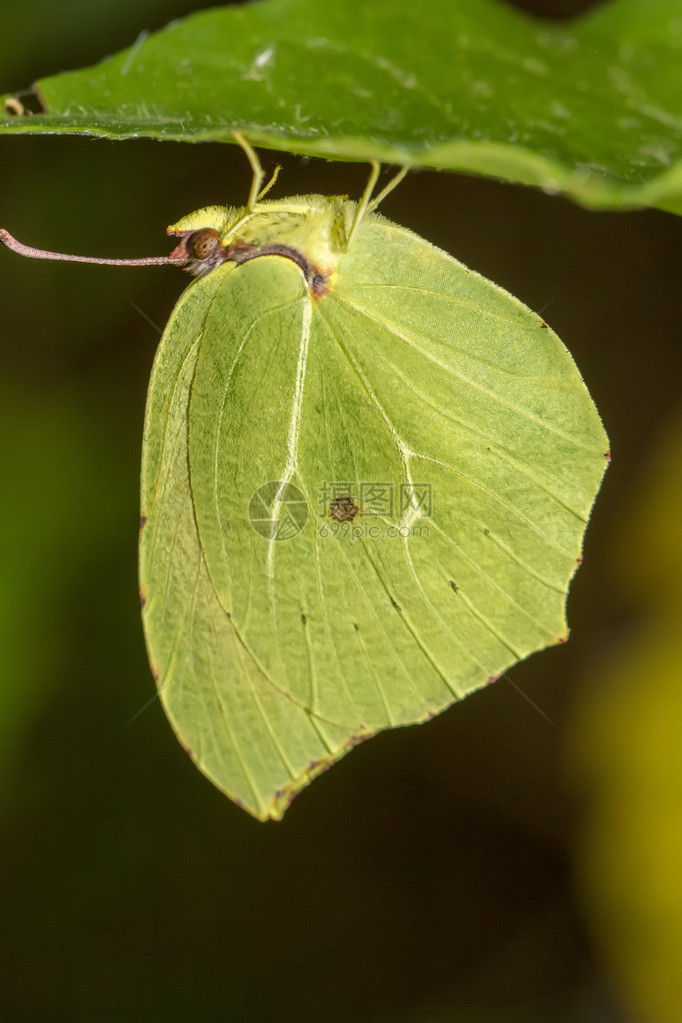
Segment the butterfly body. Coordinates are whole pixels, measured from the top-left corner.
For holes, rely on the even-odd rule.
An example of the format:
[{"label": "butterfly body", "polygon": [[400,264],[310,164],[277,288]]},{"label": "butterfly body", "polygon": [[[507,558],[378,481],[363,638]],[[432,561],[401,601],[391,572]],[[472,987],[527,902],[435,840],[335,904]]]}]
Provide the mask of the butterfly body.
[{"label": "butterfly body", "polygon": [[148,390],[143,447],[140,531],[140,597],[149,658],[160,699],[180,741],[204,773],[235,802],[261,820],[281,818],[294,794],[354,746],[384,728],[425,721],[537,650],[567,640],[565,604],[571,578],[580,564],[584,531],[609,458],[608,441],[593,402],[568,351],[546,323],[518,300],[412,232],[373,212],[407,172],[404,167],[373,200],[380,169],[375,162],[360,202],[314,195],[264,201],[280,170],[266,184],[258,156],[239,132],[234,132],[254,171],[246,207],[208,207],[183,218],[167,230],[179,241],[170,256],[132,259],[72,256],[28,247],[0,228],[0,243],[27,257],[122,265],[175,264],[197,277],[178,300],[159,345]]},{"label": "butterfly body", "polygon": [[[348,246],[357,206],[346,199],[299,196],[246,209],[209,207],[170,227],[188,261],[214,260],[181,297],[161,341],[150,383],[143,450],[141,564],[144,627],[161,700],[182,743],[213,782],[256,816],[278,818],[300,788],[359,741],[384,728],[425,720],[534,651],[565,638],[564,598],[580,552],[585,525],[604,467],[605,437],[595,408],[566,349],[540,319],[515,299],[410,231],[367,212]],[[329,509],[343,500],[360,512],[331,523]]]}]

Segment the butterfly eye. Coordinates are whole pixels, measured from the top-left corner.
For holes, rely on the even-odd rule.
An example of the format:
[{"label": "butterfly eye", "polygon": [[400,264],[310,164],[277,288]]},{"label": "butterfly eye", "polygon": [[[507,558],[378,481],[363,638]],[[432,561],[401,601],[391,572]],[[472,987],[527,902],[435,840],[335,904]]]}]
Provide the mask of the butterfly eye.
[{"label": "butterfly eye", "polygon": [[220,244],[220,236],[217,230],[210,228],[204,228],[193,233],[187,240],[187,249],[191,256],[198,260],[204,260],[211,256],[216,250]]}]

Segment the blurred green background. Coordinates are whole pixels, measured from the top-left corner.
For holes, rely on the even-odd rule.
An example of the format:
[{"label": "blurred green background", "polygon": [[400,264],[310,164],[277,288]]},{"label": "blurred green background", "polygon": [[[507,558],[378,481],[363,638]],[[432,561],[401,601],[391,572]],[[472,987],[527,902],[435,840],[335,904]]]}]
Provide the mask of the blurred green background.
[{"label": "blurred green background", "polygon": [[[144,651],[136,581],[139,463],[145,392],[158,335],[187,279],[173,268],[126,269],[33,262],[0,251],[0,479],[0,831],[0,1019],[5,1020],[314,1021],[504,1023],[681,1019],[676,965],[682,951],[682,745],[677,738],[682,712],[680,481],[682,474],[680,358],[682,222],[662,213],[596,214],[535,191],[426,171],[412,174],[381,210],[508,289],[547,319],[572,352],[611,434],[613,459],[588,532],[584,561],[569,596],[570,642],[520,664],[510,676],[557,724],[552,728],[504,679],[426,725],[384,734],[361,746],[296,799],[282,824],[258,824],[220,795],[191,765],[155,702],[130,723],[154,690]],[[196,207],[245,200],[251,173],[237,148],[62,138],[0,137],[0,223],[27,244],[90,255],[137,256],[167,253],[166,225]],[[29,85],[36,77],[91,62],[202,4],[185,0],[70,0],[65,7],[40,0],[6,14],[0,45],[0,92]],[[285,158],[278,193],[361,193],[366,167]],[[588,7],[588,3],[528,3],[554,15]]]}]

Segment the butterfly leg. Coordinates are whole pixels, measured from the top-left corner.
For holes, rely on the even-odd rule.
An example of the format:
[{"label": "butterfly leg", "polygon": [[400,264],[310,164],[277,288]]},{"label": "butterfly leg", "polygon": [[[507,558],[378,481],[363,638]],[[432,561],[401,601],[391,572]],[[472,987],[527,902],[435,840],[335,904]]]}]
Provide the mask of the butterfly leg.
[{"label": "butterfly leg", "polygon": [[253,148],[239,131],[234,131],[233,136],[246,155],[252,170],[253,176],[247,204],[247,209],[251,212],[254,210],[260,194],[263,181],[265,174],[257,154]]},{"label": "butterfly leg", "polygon": [[365,189],[357,205],[354,218],[346,242],[346,251],[348,251],[362,219],[368,207],[372,193],[377,182],[380,171],[380,163],[376,160],[371,160],[371,172]]},{"label": "butterfly leg", "polygon": [[378,161],[372,159],[370,176],[366,187],[358,203],[346,244],[346,251],[348,250],[366,212],[372,212],[387,195],[403,180],[409,168],[404,165],[375,199],[371,199],[372,194],[377,182],[380,170],[380,165]]},{"label": "butterfly leg", "polygon": [[258,203],[270,190],[277,179],[282,166],[277,165],[268,183],[263,188],[262,185],[265,174],[258,156],[253,148],[239,131],[234,131],[233,136],[246,155],[253,172],[252,182],[246,208],[250,213],[254,212]]},{"label": "butterfly leg", "polygon": [[409,166],[403,166],[379,194],[379,195],[370,202],[367,207],[368,212],[374,211],[379,204],[390,194],[404,178],[408,172]]}]

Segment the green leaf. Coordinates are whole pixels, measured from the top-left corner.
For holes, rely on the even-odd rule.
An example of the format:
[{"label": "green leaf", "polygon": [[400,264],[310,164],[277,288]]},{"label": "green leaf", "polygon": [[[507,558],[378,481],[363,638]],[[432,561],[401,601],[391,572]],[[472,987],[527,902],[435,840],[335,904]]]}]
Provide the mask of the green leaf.
[{"label": "green leaf", "polygon": [[43,79],[36,84],[47,112],[31,117],[5,117],[0,132],[81,132],[116,138],[146,137],[192,141],[229,141],[234,128],[244,129],[251,141],[265,147],[337,159],[385,161],[488,174],[564,192],[585,204],[604,207],[650,204],[682,212],[682,0],[619,0],[566,26],[539,21],[492,0],[438,0],[426,5],[406,0],[369,4],[356,0],[333,4],[309,0],[265,0],[242,7],[221,7],[202,12],[150,36],[141,35],[131,48],[88,69]]},{"label": "green leaf", "polygon": [[147,405],[142,484],[141,592],[148,647],[162,702],[180,739],[204,773],[258,818],[280,818],[294,794],[357,743],[384,728],[426,720],[533,652],[566,639],[565,598],[580,557],[583,532],[605,467],[608,442],[589,394],[568,352],[544,322],[511,296],[411,232],[375,214],[366,215],[349,247],[347,241],[356,203],[310,196],[259,204],[255,213],[212,207],[190,215],[172,229],[209,272],[186,290],[172,315],[154,364]]}]

